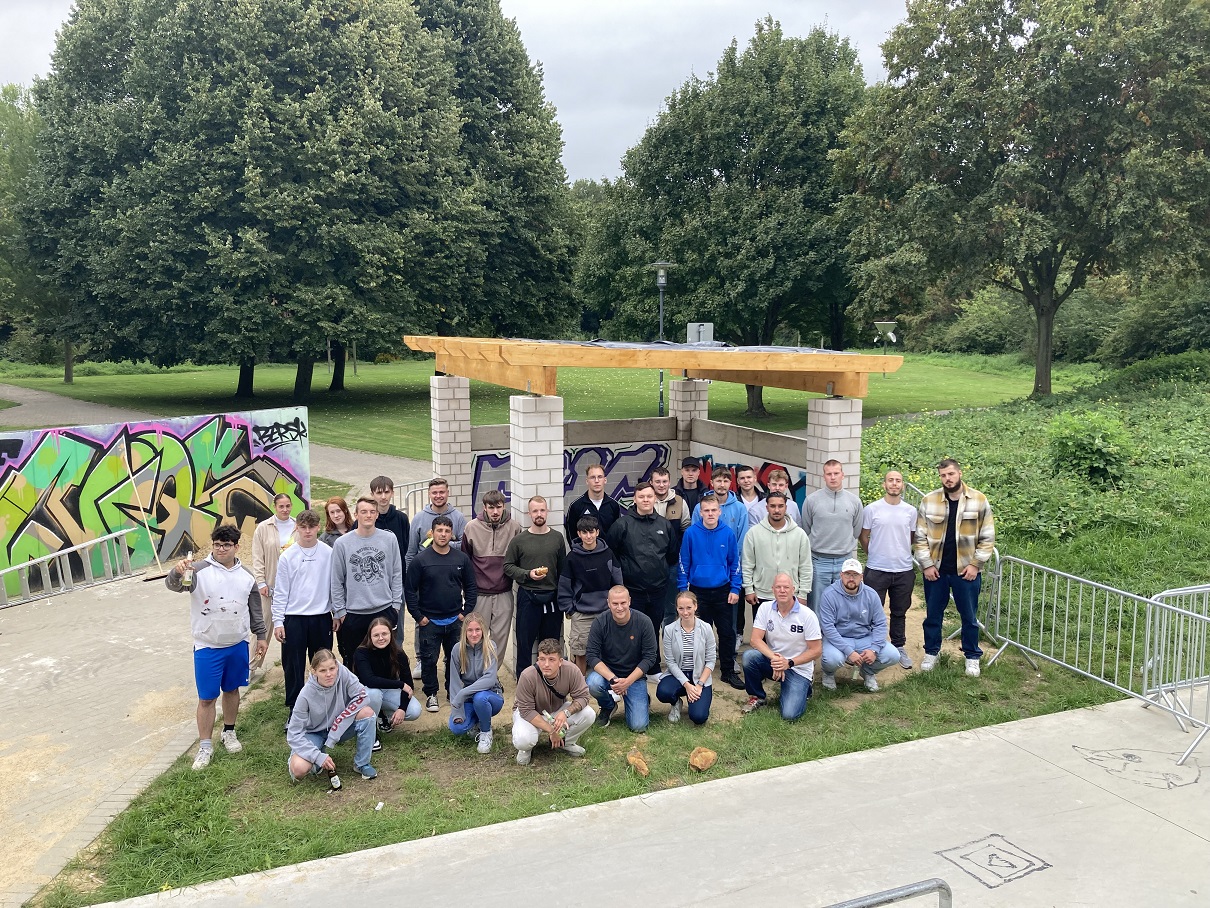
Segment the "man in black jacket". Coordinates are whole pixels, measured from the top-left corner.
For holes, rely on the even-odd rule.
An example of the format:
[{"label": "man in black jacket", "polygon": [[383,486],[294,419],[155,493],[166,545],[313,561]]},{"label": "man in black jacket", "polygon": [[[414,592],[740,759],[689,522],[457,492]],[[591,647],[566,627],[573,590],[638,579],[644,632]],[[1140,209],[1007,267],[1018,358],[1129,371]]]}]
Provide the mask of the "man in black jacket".
[{"label": "man in black jacket", "polygon": [[565,537],[569,542],[575,539],[580,518],[587,515],[595,517],[599,524],[601,535],[605,537],[613,523],[621,516],[621,510],[616,501],[605,493],[606,477],[604,468],[599,464],[593,464],[587,468],[585,475],[588,490],[568,507],[565,519]]},{"label": "man in black jacket", "polygon": [[673,532],[670,523],[655,511],[656,493],[650,482],[640,482],[636,487],[633,507],[621,516],[607,534],[607,543],[617,557],[623,576],[623,583],[630,592],[631,606],[648,617],[654,628],[659,628],[662,621],[665,591],[669,576],[668,567],[673,562]]}]

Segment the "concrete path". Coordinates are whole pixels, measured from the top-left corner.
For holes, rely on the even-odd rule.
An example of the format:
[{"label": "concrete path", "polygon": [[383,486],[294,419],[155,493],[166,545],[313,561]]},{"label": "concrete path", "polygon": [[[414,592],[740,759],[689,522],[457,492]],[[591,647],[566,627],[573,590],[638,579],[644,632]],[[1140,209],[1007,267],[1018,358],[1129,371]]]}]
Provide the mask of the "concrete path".
[{"label": "concrete path", "polygon": [[1178,768],[1173,761],[1189,740],[1166,715],[1126,702],[863,752],[336,857],[122,902],[127,906],[281,906],[301,904],[338,891],[359,904],[393,904],[404,891],[410,904],[451,904],[454,879],[459,893],[487,894],[498,908],[567,903],[605,908],[634,903],[709,908],[742,905],[820,906],[932,877],[943,877],[954,890],[954,905],[1008,908],[1067,906],[1201,908],[1210,902],[1210,778],[1193,762]]}]

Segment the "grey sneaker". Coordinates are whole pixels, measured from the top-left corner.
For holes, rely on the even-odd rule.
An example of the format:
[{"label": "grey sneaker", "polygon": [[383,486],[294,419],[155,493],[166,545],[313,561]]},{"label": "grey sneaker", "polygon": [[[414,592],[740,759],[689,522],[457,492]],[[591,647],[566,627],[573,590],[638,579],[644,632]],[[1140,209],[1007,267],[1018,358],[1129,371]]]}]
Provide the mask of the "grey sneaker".
[{"label": "grey sneaker", "polygon": [[532,751],[528,750],[517,750],[516,761],[519,765],[525,766],[530,764],[532,756]]},{"label": "grey sneaker", "polygon": [[428,712],[435,713],[439,711],[438,699],[436,695],[432,695],[427,698],[426,705],[426,709]]},{"label": "grey sneaker", "polygon": [[192,770],[197,771],[205,769],[210,764],[213,753],[213,749],[210,747],[199,749],[192,764]]},{"label": "grey sneaker", "polygon": [[668,721],[671,723],[676,723],[680,721],[681,715],[681,703],[679,697],[671,706],[668,716]]},{"label": "grey sneaker", "polygon": [[907,651],[906,647],[898,647],[899,655],[899,663],[900,667],[906,670],[913,669],[914,665],[913,661]]},{"label": "grey sneaker", "polygon": [[221,735],[221,742],[228,753],[240,753],[243,749],[242,745],[238,740],[234,729],[223,731]]},{"label": "grey sneaker", "polygon": [[837,690],[837,686],[834,673],[823,672],[821,684],[825,689],[833,691]]},{"label": "grey sneaker", "polygon": [[584,747],[577,744],[564,744],[562,749],[570,756],[575,757],[582,757],[586,752]]},{"label": "grey sneaker", "polygon": [[870,692],[877,692],[879,689],[879,685],[874,674],[867,674],[863,677],[865,689]]},{"label": "grey sneaker", "polygon": [[490,753],[493,741],[493,733],[490,731],[483,731],[478,734],[477,739],[478,746],[477,749],[479,754],[486,754]]}]

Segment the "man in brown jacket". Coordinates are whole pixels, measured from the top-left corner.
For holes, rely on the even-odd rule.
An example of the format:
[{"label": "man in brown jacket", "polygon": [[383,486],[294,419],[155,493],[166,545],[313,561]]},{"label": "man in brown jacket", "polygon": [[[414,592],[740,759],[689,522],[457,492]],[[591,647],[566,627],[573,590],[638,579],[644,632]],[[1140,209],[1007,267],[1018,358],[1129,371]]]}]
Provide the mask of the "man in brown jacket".
[{"label": "man in brown jacket", "polygon": [[512,738],[518,764],[527,765],[531,762],[532,752],[542,733],[548,734],[551,748],[564,750],[569,756],[583,756],[586,750],[576,742],[594,723],[596,714],[589,704],[589,691],[584,676],[575,665],[562,659],[560,643],[557,639],[549,638],[539,641],[537,663],[523,670],[517,682],[513,719]]},{"label": "man in brown jacket", "polygon": [[514,614],[513,581],[504,572],[504,558],[510,541],[523,530],[508,512],[505,496],[498,490],[494,489],[484,493],[482,514],[467,524],[462,539],[462,551],[471,559],[478,591],[476,610],[488,624],[491,640],[496,649],[499,665],[503,667],[511,635]]}]

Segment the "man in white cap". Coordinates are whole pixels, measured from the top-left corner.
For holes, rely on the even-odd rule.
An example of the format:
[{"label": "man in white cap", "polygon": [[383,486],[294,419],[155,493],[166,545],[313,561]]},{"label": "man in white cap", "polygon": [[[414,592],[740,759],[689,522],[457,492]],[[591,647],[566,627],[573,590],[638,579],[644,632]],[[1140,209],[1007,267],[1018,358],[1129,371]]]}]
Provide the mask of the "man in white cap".
[{"label": "man in white cap", "polygon": [[885,668],[900,661],[899,649],[889,642],[887,620],[878,594],[863,582],[862,564],[854,557],[843,562],[839,578],[821,594],[818,615],[823,638],[822,647],[823,688],[836,690],[835,671],[844,664],[860,671],[866,689],[871,692],[879,690],[875,675]]}]

